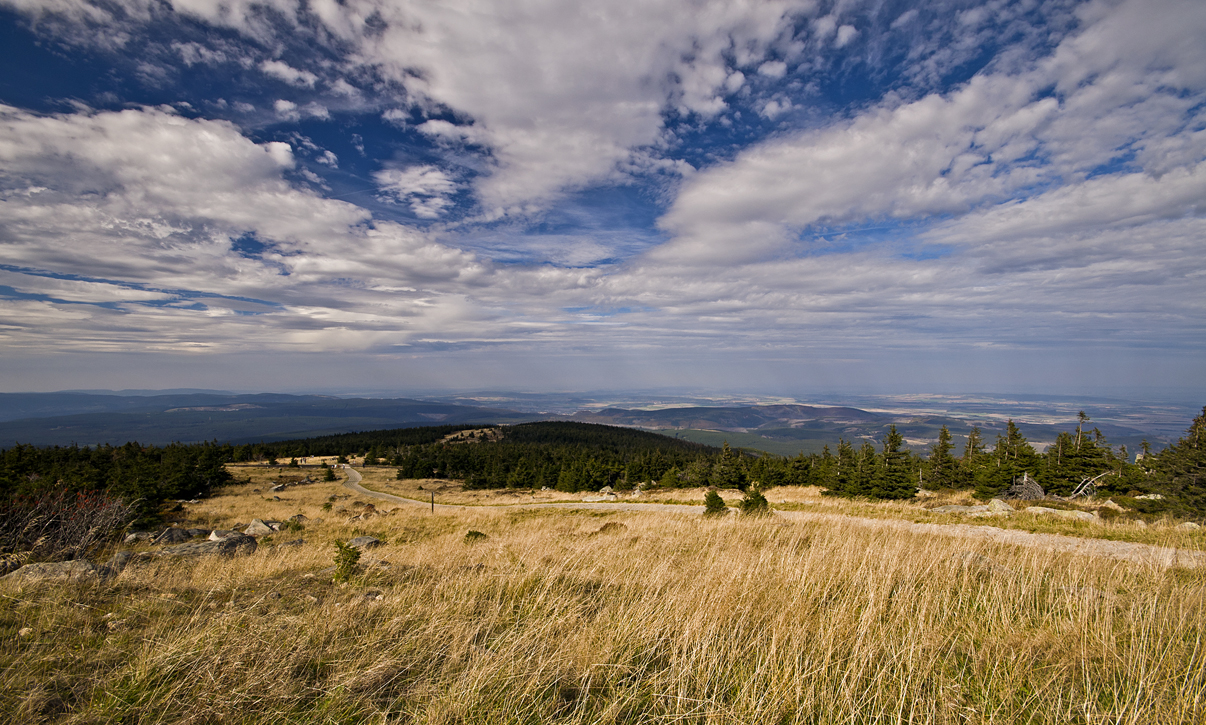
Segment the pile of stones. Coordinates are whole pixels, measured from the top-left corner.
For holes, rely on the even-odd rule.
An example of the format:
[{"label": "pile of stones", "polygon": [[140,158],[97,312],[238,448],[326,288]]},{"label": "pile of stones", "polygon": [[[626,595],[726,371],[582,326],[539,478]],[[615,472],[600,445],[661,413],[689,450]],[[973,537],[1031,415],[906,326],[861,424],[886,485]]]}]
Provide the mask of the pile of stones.
[{"label": "pile of stones", "polygon": [[[127,551],[116,553],[107,563],[99,565],[83,560],[26,564],[22,555],[10,555],[0,560],[0,568],[4,578],[24,583],[38,581],[62,581],[92,583],[105,581],[115,576],[129,563],[163,557],[187,557],[209,555],[236,556],[253,554],[258,548],[257,539],[278,532],[290,522],[302,523],[308,520],[303,514],[297,514],[286,522],[255,519],[248,524],[240,524],[229,530],[169,527],[159,532],[132,532],[125,537],[125,543],[131,544],[145,541],[160,548],[135,554]],[[285,546],[296,546],[304,544],[304,539],[297,539],[281,544]],[[321,519],[315,519],[313,523],[321,523]]]}]

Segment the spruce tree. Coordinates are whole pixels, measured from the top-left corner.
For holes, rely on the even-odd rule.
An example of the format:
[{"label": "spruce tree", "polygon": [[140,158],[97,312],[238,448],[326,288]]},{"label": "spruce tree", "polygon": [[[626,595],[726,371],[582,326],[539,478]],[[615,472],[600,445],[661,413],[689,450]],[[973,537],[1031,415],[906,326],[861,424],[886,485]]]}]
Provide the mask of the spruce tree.
[{"label": "spruce tree", "polygon": [[998,435],[996,446],[991,454],[987,474],[978,478],[975,495],[979,498],[986,499],[997,495],[1004,491],[1017,479],[1028,473],[1033,477],[1038,473],[1040,461],[1038,455],[1011,419],[1007,423],[1007,431],[1004,436]]},{"label": "spruce tree", "polygon": [[714,490],[709,490],[705,496],[705,507],[704,516],[720,516],[728,514],[727,506],[721,497]]},{"label": "spruce tree", "polygon": [[958,463],[951,453],[953,448],[951,435],[947,427],[943,425],[939,433],[938,442],[934,445],[923,469],[924,484],[931,489],[950,488],[956,488],[959,482],[958,478]]},{"label": "spruce tree", "polygon": [[883,461],[877,483],[872,492],[873,497],[887,499],[906,499],[915,497],[917,487],[910,474],[910,454],[906,451],[900,450],[904,442],[903,438],[892,424],[883,442]]}]

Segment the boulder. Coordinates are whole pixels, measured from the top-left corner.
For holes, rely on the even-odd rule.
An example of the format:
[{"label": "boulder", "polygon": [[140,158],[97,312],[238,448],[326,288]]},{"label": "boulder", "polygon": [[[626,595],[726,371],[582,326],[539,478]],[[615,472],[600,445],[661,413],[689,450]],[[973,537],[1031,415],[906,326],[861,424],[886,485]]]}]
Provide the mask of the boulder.
[{"label": "boulder", "polygon": [[1101,506],[1104,508],[1119,512],[1122,512],[1126,510],[1125,508],[1110,499],[1109,499]]},{"label": "boulder", "polygon": [[181,544],[164,548],[155,554],[163,556],[190,556],[217,555],[231,556],[243,554],[244,555],[253,553],[257,547],[256,539],[233,531],[232,535],[216,540],[208,540]]},{"label": "boulder", "polygon": [[1024,473],[1022,478],[1014,481],[1011,485],[1001,496],[1002,499],[1017,500],[1036,500],[1044,498],[1046,494],[1042,488],[1028,473]]},{"label": "boulder", "polygon": [[190,537],[204,537],[208,536],[211,532],[211,530],[202,528],[191,528],[186,530]]},{"label": "boulder", "polygon": [[383,542],[371,536],[362,536],[351,539],[347,545],[360,549],[371,549],[383,545]]},{"label": "boulder", "polygon": [[309,519],[304,515],[300,513],[289,518],[288,521],[291,522],[301,523],[306,521]]},{"label": "boulder", "polygon": [[1024,512],[1039,515],[1053,515],[1058,517],[1093,522],[1101,520],[1096,514],[1084,511],[1055,509],[1047,507],[1027,507]]},{"label": "boulder", "polygon": [[126,551],[122,551],[114,554],[103,566],[110,572],[115,575],[123,570],[128,564],[133,557],[133,553]]},{"label": "boulder", "polygon": [[131,544],[141,541],[150,540],[153,536],[152,532],[139,531],[130,533],[124,538],[124,543]]},{"label": "boulder", "polygon": [[1010,513],[1014,512],[1014,508],[1004,501],[995,497],[988,503],[988,511],[994,513]]},{"label": "boulder", "polygon": [[244,535],[255,537],[270,535],[275,531],[260,519],[254,519],[243,531]]},{"label": "boulder", "polygon": [[159,545],[170,544],[174,544],[189,540],[191,537],[187,530],[173,527],[169,527],[152,539],[151,543]]},{"label": "boulder", "polygon": [[283,491],[287,488],[287,484],[279,484],[270,488],[270,492],[279,492]]},{"label": "boulder", "polygon": [[1185,522],[1175,527],[1180,530],[1195,531],[1201,529],[1201,527],[1199,524],[1192,522]]},{"label": "boulder", "polygon": [[211,541],[219,541],[231,536],[242,535],[240,532],[232,530],[212,530],[207,537]]},{"label": "boulder", "polygon": [[599,494],[609,494],[613,493],[614,489],[610,486],[605,486],[599,490]]},{"label": "boulder", "polygon": [[1163,495],[1156,493],[1149,494],[1139,495],[1135,497],[1136,499],[1153,500],[1162,500],[1164,499]]},{"label": "boulder", "polygon": [[28,564],[5,576],[6,580],[16,581],[20,583],[30,583],[47,581],[54,582],[99,583],[105,573],[93,564],[85,560],[75,560],[64,562],[52,562]]}]

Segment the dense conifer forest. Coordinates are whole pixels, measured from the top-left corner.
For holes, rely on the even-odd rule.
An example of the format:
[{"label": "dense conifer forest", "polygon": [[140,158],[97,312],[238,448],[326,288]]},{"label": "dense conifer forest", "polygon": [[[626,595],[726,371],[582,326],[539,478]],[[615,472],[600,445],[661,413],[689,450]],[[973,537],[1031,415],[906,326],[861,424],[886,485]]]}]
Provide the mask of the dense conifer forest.
[{"label": "dense conifer forest", "polygon": [[975,428],[957,451],[946,428],[924,456],[906,450],[902,436],[892,427],[882,441],[842,441],[835,450],[806,456],[782,457],[700,445],[646,431],[587,423],[543,422],[500,427],[452,425],[354,433],[275,443],[233,446],[214,443],[163,446],[38,447],[19,445],[0,452],[0,493],[6,501],[58,490],[102,492],[147,506],[170,499],[200,496],[232,479],[222,465],[228,462],[292,460],[309,456],[364,456],[365,465],[396,466],[398,478],[444,478],[462,480],[471,488],[554,488],[568,492],[637,486],[759,488],[787,485],[817,485],[833,495],[879,499],[911,499],[918,489],[971,489],[984,500],[1001,493],[1027,475],[1051,495],[1100,492],[1143,512],[1206,513],[1206,407],[1179,442],[1156,454],[1145,448],[1134,459],[1124,446],[1113,448],[1082,412],[1077,428],[1060,434],[1044,453],[1038,453],[1012,422],[990,445]]}]

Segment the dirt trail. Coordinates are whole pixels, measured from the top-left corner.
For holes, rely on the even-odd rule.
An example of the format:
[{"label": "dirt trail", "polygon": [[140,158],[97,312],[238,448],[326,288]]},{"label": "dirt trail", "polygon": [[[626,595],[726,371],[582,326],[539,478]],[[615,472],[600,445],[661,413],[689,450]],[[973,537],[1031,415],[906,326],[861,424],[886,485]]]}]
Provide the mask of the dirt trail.
[{"label": "dirt trail", "polygon": [[[869,528],[990,541],[996,543],[1024,546],[1079,555],[1105,557],[1164,567],[1177,566],[1194,568],[1206,566],[1206,552],[1177,549],[1146,544],[1028,532],[983,525],[917,523],[894,519],[876,519],[835,514],[792,511],[774,511],[775,515],[789,520],[808,523],[852,524]],[[481,510],[559,508],[643,512],[655,511],[698,515],[704,512],[703,506],[669,504],[610,502],[572,502],[568,503],[516,504],[497,506],[474,506],[435,504],[434,510],[451,513],[463,509]],[[432,504],[367,489],[360,485],[361,475],[349,466],[343,466],[348,475],[345,487],[371,498],[431,509]]]}]

